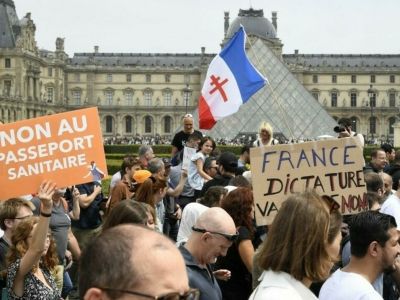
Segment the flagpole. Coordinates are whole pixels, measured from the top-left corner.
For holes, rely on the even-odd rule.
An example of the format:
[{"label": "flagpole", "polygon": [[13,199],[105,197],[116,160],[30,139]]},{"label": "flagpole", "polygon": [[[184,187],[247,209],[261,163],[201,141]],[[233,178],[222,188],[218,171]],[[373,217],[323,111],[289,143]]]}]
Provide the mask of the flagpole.
[{"label": "flagpole", "polygon": [[[284,122],[286,126],[289,131],[289,133],[291,136],[292,140],[294,140],[294,135],[291,129],[285,116],[284,110],[283,109],[279,101],[278,100],[274,91],[272,88],[271,84],[268,82],[267,86],[268,85],[271,92],[271,94],[274,100],[277,104],[280,110],[283,117]],[[254,55],[260,67],[262,67],[262,64],[256,52],[257,51],[252,50],[253,46],[253,45],[251,41],[246,32],[246,40],[248,40],[249,41],[250,49]],[[263,74],[262,75],[267,78],[269,78]],[[260,105],[258,103],[258,106],[262,109]]]}]

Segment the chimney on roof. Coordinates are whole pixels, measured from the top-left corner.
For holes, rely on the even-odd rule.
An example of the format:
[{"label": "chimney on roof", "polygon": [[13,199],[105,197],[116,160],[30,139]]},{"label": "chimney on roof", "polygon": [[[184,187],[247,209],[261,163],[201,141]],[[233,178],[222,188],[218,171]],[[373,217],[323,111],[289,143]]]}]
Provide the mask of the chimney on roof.
[{"label": "chimney on roof", "polygon": [[205,47],[203,47],[205,46],[201,47],[201,54],[204,55],[205,53]]},{"label": "chimney on roof", "polygon": [[229,12],[224,12],[224,36],[226,39],[228,29],[229,27]]},{"label": "chimney on roof", "polygon": [[299,50],[297,49],[295,49],[294,52],[295,55],[298,55],[299,54]]},{"label": "chimney on roof", "polygon": [[275,12],[272,12],[272,23],[276,31],[277,31],[277,12],[273,11]]},{"label": "chimney on roof", "polygon": [[99,51],[99,46],[97,45],[95,46],[94,47],[94,53],[98,53]]}]

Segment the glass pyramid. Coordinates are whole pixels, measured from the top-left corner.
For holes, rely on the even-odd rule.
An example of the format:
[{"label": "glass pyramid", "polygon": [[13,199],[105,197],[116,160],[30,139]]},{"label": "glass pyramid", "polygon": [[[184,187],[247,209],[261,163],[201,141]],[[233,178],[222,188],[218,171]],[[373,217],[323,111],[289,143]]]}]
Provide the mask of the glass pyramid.
[{"label": "glass pyramid", "polygon": [[[212,129],[204,132],[214,138],[223,138],[232,139],[244,134],[257,133],[259,127],[262,121],[269,122],[272,126],[275,133],[280,133],[287,139],[298,139],[315,138],[322,135],[332,135],[336,122],[312,96],[290,71],[284,62],[260,39],[256,37],[255,41],[248,50],[247,54],[250,60],[261,73],[268,78],[269,83],[250,98],[245,104],[241,106],[238,112],[219,121],[216,124]],[[198,112],[196,111],[194,116],[198,122]]]}]

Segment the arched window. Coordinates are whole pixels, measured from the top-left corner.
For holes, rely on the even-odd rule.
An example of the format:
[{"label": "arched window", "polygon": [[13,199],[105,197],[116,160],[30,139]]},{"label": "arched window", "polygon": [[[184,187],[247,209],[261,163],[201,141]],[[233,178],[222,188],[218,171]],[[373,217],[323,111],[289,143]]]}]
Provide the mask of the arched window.
[{"label": "arched window", "polygon": [[370,120],[370,133],[372,134],[376,134],[376,124],[377,122],[376,117],[371,117]]},{"label": "arched window", "polygon": [[152,118],[150,116],[146,116],[145,119],[145,133],[151,133],[152,131]]},{"label": "arched window", "polygon": [[131,116],[127,116],[125,119],[125,132],[128,133],[132,133],[133,123],[133,118]]},{"label": "arched window", "polygon": [[172,118],[170,116],[166,116],[164,119],[164,132],[167,133],[171,133]]},{"label": "arched window", "polygon": [[396,121],[396,117],[392,117],[390,118],[389,119],[389,131],[388,129],[389,134],[394,134],[394,128],[392,127],[395,123]]},{"label": "arched window", "polygon": [[111,116],[106,116],[106,128],[105,132],[108,133],[112,133],[113,131],[113,117]]}]

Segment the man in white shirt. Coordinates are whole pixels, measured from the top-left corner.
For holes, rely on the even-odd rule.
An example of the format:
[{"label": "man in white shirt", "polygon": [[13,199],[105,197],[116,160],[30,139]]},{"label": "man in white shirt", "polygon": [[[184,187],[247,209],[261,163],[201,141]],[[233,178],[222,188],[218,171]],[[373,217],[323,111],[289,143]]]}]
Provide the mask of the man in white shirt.
[{"label": "man in white shirt", "polygon": [[336,271],[324,284],[319,295],[319,300],[345,300],[349,299],[356,300],[379,300],[384,299],[374,289],[372,284],[382,272],[393,272],[395,269],[395,259],[400,255],[399,234],[396,228],[396,221],[392,216],[373,211],[366,211],[353,216],[350,228],[351,256],[349,264],[345,267]]}]

